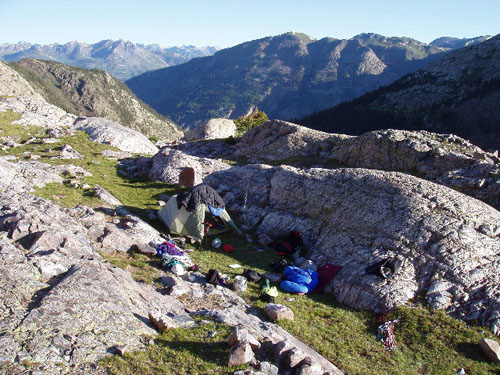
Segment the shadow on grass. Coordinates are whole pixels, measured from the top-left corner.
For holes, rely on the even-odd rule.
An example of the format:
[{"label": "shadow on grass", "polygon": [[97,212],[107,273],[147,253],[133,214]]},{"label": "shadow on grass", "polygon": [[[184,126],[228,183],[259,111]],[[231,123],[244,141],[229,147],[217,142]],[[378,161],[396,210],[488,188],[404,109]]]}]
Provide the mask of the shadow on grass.
[{"label": "shadow on grass", "polygon": [[[120,176],[125,182],[119,185],[129,188],[142,189],[163,189],[167,191],[171,191],[173,190],[172,186],[165,183],[159,182],[152,182],[146,179],[131,179],[121,176]],[[174,190],[184,191],[180,188]]]},{"label": "shadow on grass", "polygon": [[465,357],[478,362],[489,362],[488,358],[485,356],[482,350],[478,344],[468,343],[469,342],[464,342],[456,345],[455,346],[455,350],[459,353]]},{"label": "shadow on grass", "polygon": [[157,341],[157,345],[169,348],[180,353],[187,352],[191,353],[204,362],[220,366],[226,366],[229,352],[229,348],[226,341],[221,341],[209,343],[201,341],[192,341],[186,340],[184,341],[180,340],[178,341],[174,339],[166,339],[159,337]]}]

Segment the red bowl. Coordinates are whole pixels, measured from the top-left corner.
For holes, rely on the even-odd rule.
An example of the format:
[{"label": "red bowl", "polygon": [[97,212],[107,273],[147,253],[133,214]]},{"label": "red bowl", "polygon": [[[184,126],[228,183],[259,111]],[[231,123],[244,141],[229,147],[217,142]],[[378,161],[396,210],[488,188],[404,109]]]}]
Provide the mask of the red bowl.
[{"label": "red bowl", "polygon": [[234,250],[234,246],[228,244],[224,244],[223,247],[222,246],[224,252],[232,252]]}]

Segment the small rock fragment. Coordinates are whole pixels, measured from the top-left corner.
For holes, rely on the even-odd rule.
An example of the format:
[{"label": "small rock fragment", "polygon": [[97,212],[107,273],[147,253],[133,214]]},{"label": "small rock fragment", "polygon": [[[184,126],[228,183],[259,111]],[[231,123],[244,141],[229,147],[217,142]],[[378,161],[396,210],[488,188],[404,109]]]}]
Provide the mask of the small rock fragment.
[{"label": "small rock fragment", "polygon": [[247,342],[242,343],[238,343],[234,345],[231,349],[229,353],[229,357],[228,366],[236,366],[252,362],[256,358],[249,343]]},{"label": "small rock fragment", "polygon": [[153,326],[160,332],[162,332],[169,329],[173,329],[178,328],[178,326],[176,322],[171,318],[165,315],[158,311],[151,311],[153,312],[149,312],[148,316]]},{"label": "small rock fragment", "polygon": [[293,321],[294,319],[294,315],[293,311],[289,308],[283,305],[277,304],[267,304],[264,309],[269,318],[274,321],[280,320],[284,319]]},{"label": "small rock fragment", "polygon": [[496,363],[500,363],[500,346],[498,342],[487,338],[483,338],[480,342],[479,344],[481,348],[487,357],[492,361]]}]

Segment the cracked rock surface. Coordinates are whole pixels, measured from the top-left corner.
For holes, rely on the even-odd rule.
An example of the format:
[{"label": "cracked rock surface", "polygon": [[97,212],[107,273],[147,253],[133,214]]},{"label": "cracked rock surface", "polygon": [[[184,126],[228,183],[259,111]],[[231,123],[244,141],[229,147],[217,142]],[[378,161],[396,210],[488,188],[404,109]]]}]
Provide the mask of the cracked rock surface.
[{"label": "cracked rock surface", "polygon": [[[237,215],[250,226],[258,224],[257,233],[275,237],[293,230],[300,231],[309,248],[309,257],[320,266],[326,262],[344,266],[328,288],[339,301],[354,307],[382,312],[403,304],[423,292],[431,306],[444,309],[464,319],[478,319],[484,324],[490,325],[495,332],[500,326],[500,212],[480,201],[441,185],[402,173],[363,169],[326,169],[320,168],[300,169],[288,166],[272,167],[261,165],[246,165],[211,174],[205,181],[217,189],[224,196],[233,198],[226,201],[233,215]],[[365,268],[384,257],[399,256],[405,262],[396,276],[388,280],[365,274]],[[245,198],[248,209],[239,205]],[[253,184],[243,184],[244,179]]]}]

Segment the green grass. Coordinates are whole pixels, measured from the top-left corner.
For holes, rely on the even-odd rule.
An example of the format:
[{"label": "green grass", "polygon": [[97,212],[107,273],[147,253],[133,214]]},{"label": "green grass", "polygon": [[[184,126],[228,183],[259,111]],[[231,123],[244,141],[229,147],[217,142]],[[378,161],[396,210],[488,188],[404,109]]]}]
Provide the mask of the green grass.
[{"label": "green grass", "polygon": [[[102,151],[107,149],[118,150],[112,146],[99,144],[90,141],[85,132],[76,132],[75,135],[59,139],[59,143],[44,144],[39,141],[13,148],[7,151],[0,151],[0,155],[8,154],[17,156],[22,160],[29,160],[29,154],[40,155],[39,161],[51,164],[71,164],[79,166],[91,172],[92,176],[80,178],[89,185],[91,189],[76,189],[62,184],[49,184],[42,188],[37,189],[37,195],[50,199],[57,200],[60,205],[67,207],[73,207],[80,204],[96,207],[102,205],[101,201],[93,195],[93,185],[99,184],[120,200],[123,204],[143,218],[147,217],[145,210],[152,209],[158,209],[157,202],[158,196],[163,193],[168,194],[175,194],[181,189],[159,182],[153,182],[149,180],[128,179],[119,174],[117,168],[117,161],[101,155]],[[33,137],[46,138],[43,129],[33,126],[12,125],[11,122],[19,118],[19,115],[11,112],[0,112],[0,127],[3,131],[0,136],[21,137],[17,142],[21,143]],[[77,151],[84,155],[84,159],[61,160],[53,158],[64,144],[69,144]],[[68,181],[72,177],[68,175]]]},{"label": "green grass", "polygon": [[[454,374],[458,368],[465,368],[467,374],[500,374],[500,365],[489,362],[480,350],[478,343],[483,336],[493,337],[487,327],[471,326],[452,318],[440,311],[432,311],[425,307],[400,307],[381,320],[401,319],[395,331],[399,349],[388,353],[376,339],[376,329],[381,321],[371,313],[348,308],[336,302],[330,294],[296,295],[281,293],[275,300],[290,307],[296,313],[294,322],[284,321],[279,324],[350,374]],[[228,349],[225,341],[229,335],[229,328],[219,324],[188,330],[181,329],[164,333],[146,350],[128,354],[123,357],[113,356],[103,359],[102,364],[111,374],[231,374],[236,370],[226,368]],[[143,214],[148,209],[158,209],[156,202],[159,193],[174,194],[178,189],[165,184],[148,181],[137,181],[124,178],[117,173],[115,160],[109,160],[100,154],[101,150],[113,147],[91,143],[83,132],[64,139],[58,144],[43,144],[35,143],[8,150],[23,159],[25,151],[39,155],[44,163],[74,163],[90,171],[94,176],[83,178],[90,185],[98,183],[139,214]],[[262,273],[270,270],[269,264],[280,259],[272,250],[257,251],[258,246],[233,233],[219,235],[223,243],[232,244],[236,249],[230,254],[209,245],[213,237],[193,248],[191,255],[194,262],[199,264],[203,273],[214,267],[232,279],[247,267]],[[113,264],[129,271],[135,280],[158,286],[157,281],[164,271],[158,267],[158,259],[137,254],[103,253],[102,256]],[[88,191],[59,184],[50,184],[36,193],[67,206],[74,206],[80,203],[96,207],[103,204]],[[20,115],[10,112],[0,112],[0,138],[8,135],[20,137],[19,143],[36,135],[44,135],[40,128],[10,125]],[[65,142],[86,156],[81,160],[62,160],[50,159]],[[249,303],[262,311],[265,304],[258,299],[260,286],[249,282],[248,290],[241,296]],[[209,338],[207,329],[220,332],[214,338]],[[151,223],[165,232],[165,227],[156,221]],[[232,269],[227,266],[236,263],[242,268]],[[52,148],[52,152],[45,152],[45,148]]]},{"label": "green grass", "polygon": [[145,255],[139,254],[134,252],[130,253],[118,252],[109,253],[101,252],[100,255],[105,259],[115,266],[130,272],[134,280],[159,287],[162,285],[157,281],[164,273],[159,266],[159,259],[155,258],[151,258]]},{"label": "green grass", "polygon": [[267,121],[268,121],[268,116],[264,112],[257,110],[250,115],[234,120],[236,127],[236,136],[241,136],[253,127],[258,126]]},{"label": "green grass", "polygon": [[[105,367],[110,375],[138,375],[157,375],[162,374],[174,375],[195,374],[206,375],[210,374],[219,375],[230,375],[239,369],[243,369],[248,366],[227,367],[230,346],[226,343],[231,331],[229,327],[220,323],[212,322],[192,329],[185,329],[181,328],[167,331],[159,335],[155,342],[149,349],[126,354],[122,357],[115,356],[106,358],[101,361],[101,365]],[[218,332],[213,338],[209,336],[210,331]]]},{"label": "green grass", "polygon": [[[482,337],[494,338],[487,328],[478,326],[469,326],[463,322],[452,318],[441,311],[434,311],[425,307],[401,307],[382,317],[378,317],[367,311],[358,311],[337,303],[331,294],[294,295],[281,292],[275,301],[290,307],[295,313],[295,321],[280,321],[279,325],[312,347],[349,374],[446,374],[454,374],[457,369],[465,368],[468,374],[497,374],[500,370],[500,365],[489,362],[484,355],[478,345]],[[263,252],[256,251],[253,243],[248,243],[239,236],[230,233],[219,236],[223,243],[232,244],[236,249],[231,253],[226,253],[219,249],[214,249],[210,247],[211,237],[191,253],[192,260],[200,265],[202,272],[206,272],[211,268],[215,268],[229,276],[231,281],[247,267],[260,272],[272,272],[268,263],[281,259],[270,248]],[[400,322],[395,328],[398,350],[391,352],[385,350],[380,342],[376,340],[377,327],[381,322],[398,318]],[[265,303],[258,299],[261,290],[259,285],[249,282],[247,291],[241,295],[248,303],[260,310],[262,318]],[[128,261],[122,254],[122,267],[126,269],[128,263],[137,267],[137,256],[131,256]],[[141,260],[146,269],[158,271],[148,257],[141,256]],[[232,269],[227,266],[236,263],[240,264],[242,268]]]}]

